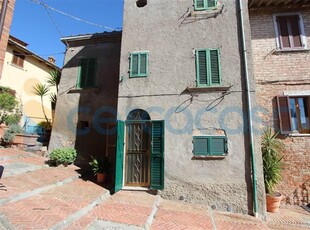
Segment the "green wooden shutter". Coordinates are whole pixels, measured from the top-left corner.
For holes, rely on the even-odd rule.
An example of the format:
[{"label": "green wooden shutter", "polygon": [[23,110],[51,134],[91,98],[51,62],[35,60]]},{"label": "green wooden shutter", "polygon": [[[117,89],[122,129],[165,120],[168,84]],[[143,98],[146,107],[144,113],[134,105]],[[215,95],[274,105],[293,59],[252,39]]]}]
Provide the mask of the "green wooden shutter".
[{"label": "green wooden shutter", "polygon": [[204,86],[208,85],[207,66],[207,50],[197,50],[196,53],[196,66],[197,82],[197,86]]},{"label": "green wooden shutter", "polygon": [[130,63],[130,77],[138,76],[139,74],[139,54],[131,54],[130,61],[131,65]]},{"label": "green wooden shutter", "polygon": [[209,147],[209,155],[220,156],[225,155],[227,152],[227,141],[226,137],[222,136],[212,136],[210,137],[209,138],[210,142]]},{"label": "green wooden shutter", "polygon": [[216,6],[217,2],[216,0],[207,0],[207,8],[212,8]]},{"label": "green wooden shutter", "polygon": [[147,76],[148,66],[148,53],[141,53],[139,57],[140,68],[139,69],[139,75],[142,76]]},{"label": "green wooden shutter", "polygon": [[86,59],[80,59],[79,62],[79,66],[78,77],[77,86],[78,88],[82,88],[84,87],[86,83],[87,71],[88,60]]},{"label": "green wooden shutter", "polygon": [[193,137],[193,150],[194,156],[196,156],[207,155],[208,147],[209,143],[208,145],[208,138],[206,137]]},{"label": "green wooden shutter", "polygon": [[115,192],[119,191],[122,188],[123,184],[123,168],[124,150],[124,132],[125,126],[124,121],[118,121],[117,124],[117,139],[116,154],[116,158],[115,182]]},{"label": "green wooden shutter", "polygon": [[219,50],[217,49],[213,50],[210,50],[210,69],[211,81],[210,85],[219,85],[221,83],[220,70],[219,52]]},{"label": "green wooden shutter", "polygon": [[162,190],[164,187],[164,121],[152,121],[152,143],[151,164],[151,189],[158,190]]},{"label": "green wooden shutter", "polygon": [[88,59],[87,74],[86,85],[84,86],[89,87],[93,87],[95,86],[95,82],[96,76],[95,78],[96,70],[96,59],[94,58],[90,58],[92,59]]},{"label": "green wooden shutter", "polygon": [[195,0],[194,5],[195,10],[202,10],[206,9],[206,4],[205,0]]}]

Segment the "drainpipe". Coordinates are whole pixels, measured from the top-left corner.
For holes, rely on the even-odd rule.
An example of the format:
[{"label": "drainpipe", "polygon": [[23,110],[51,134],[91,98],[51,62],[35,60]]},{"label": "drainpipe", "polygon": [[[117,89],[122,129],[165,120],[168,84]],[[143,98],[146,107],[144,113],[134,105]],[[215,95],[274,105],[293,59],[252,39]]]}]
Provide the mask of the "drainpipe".
[{"label": "drainpipe", "polygon": [[252,121],[251,100],[250,90],[249,77],[248,69],[247,54],[245,38],[244,25],[243,11],[243,7],[242,0],[239,0],[239,13],[240,17],[241,29],[242,48],[243,56],[244,72],[246,84],[246,95],[247,105],[248,121],[248,125],[250,144],[251,163],[252,169],[252,176],[253,190],[254,212],[254,216],[258,218],[258,213],[257,194],[257,185],[256,172],[254,154],[254,147],[253,134],[252,125],[253,125]]}]

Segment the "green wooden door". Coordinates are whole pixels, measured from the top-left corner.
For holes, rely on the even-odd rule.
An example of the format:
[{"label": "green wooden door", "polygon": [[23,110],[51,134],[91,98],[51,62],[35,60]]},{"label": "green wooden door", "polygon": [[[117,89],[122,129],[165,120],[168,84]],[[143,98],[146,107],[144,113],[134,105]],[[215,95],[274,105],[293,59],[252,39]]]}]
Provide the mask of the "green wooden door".
[{"label": "green wooden door", "polygon": [[116,153],[116,157],[115,184],[115,192],[120,191],[118,190],[122,189],[123,181],[123,168],[124,150],[124,121],[118,121],[117,124],[117,140]]},{"label": "green wooden door", "polygon": [[164,121],[152,121],[152,139],[151,166],[151,189],[158,190],[162,190],[164,187]]}]

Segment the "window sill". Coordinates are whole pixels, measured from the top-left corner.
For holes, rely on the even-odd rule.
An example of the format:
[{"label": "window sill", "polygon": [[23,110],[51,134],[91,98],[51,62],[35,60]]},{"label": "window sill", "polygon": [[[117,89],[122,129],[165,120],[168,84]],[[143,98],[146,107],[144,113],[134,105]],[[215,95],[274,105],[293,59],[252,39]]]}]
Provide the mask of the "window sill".
[{"label": "window sill", "polygon": [[20,66],[13,63],[10,63],[10,65],[19,69],[25,71],[24,68],[24,66]]},{"label": "window sill", "polygon": [[228,91],[231,87],[232,86],[227,87],[221,86],[212,86],[208,87],[193,87],[191,88],[187,87],[185,91],[190,93],[199,92],[206,92],[223,91]]},{"label": "window sill", "polygon": [[93,87],[91,88],[77,88],[71,89],[70,88],[69,93],[80,93],[93,92],[97,92],[95,93],[99,92],[99,87]]},{"label": "window sill", "polygon": [[306,48],[288,48],[286,49],[277,49],[273,52],[277,54],[283,53],[296,52],[309,52],[310,50],[310,49]]},{"label": "window sill", "polygon": [[226,158],[227,155],[221,155],[217,156],[207,155],[208,156],[202,155],[200,156],[196,155],[198,156],[194,156],[193,155],[192,160],[221,160],[225,158]]},{"label": "window sill", "polygon": [[292,134],[288,134],[288,136],[293,137],[310,137],[310,134],[306,133],[294,133]]}]

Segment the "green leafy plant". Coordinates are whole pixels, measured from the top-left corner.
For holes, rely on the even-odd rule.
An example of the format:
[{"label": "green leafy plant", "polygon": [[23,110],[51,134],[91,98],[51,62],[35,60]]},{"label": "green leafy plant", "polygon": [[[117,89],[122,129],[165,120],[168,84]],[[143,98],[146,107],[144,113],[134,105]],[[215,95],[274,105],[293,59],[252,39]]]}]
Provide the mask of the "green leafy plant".
[{"label": "green leafy plant", "polygon": [[44,116],[47,123],[49,123],[49,121],[46,114],[43,102],[43,97],[47,95],[48,95],[49,90],[50,90],[49,86],[45,84],[37,83],[37,84],[33,86],[32,93],[38,96],[40,96],[41,101],[41,105],[43,113]]},{"label": "green leafy plant", "polygon": [[[19,114],[19,110],[18,107],[19,103],[16,98],[13,90],[7,87],[0,87],[0,123],[4,122],[5,123],[8,125],[12,123],[10,119],[14,117],[7,117],[15,114],[16,115],[15,118],[17,118]],[[20,117],[18,120],[19,121]]]},{"label": "green leafy plant", "polygon": [[3,140],[4,142],[9,143],[13,141],[14,137],[18,134],[23,133],[23,131],[22,127],[16,124],[9,126],[9,129],[5,131],[4,135],[3,136]]},{"label": "green leafy plant", "polygon": [[283,149],[283,144],[281,140],[277,139],[278,133],[273,133],[270,127],[263,132],[261,139],[262,140],[261,145],[262,155],[263,161],[264,181],[265,185],[266,193],[270,194],[274,192],[276,186],[280,181],[281,183],[281,172],[284,168],[283,157],[281,153]]},{"label": "green leafy plant", "polygon": [[9,126],[11,125],[18,124],[20,120],[22,115],[20,113],[16,112],[17,113],[7,114],[9,115],[4,115],[2,120],[3,120],[4,123]]},{"label": "green leafy plant", "polygon": [[109,162],[107,157],[99,157],[95,158],[92,156],[91,155],[92,159],[89,163],[91,166],[95,176],[96,175],[99,173],[108,173],[110,168],[110,162]]},{"label": "green leafy plant", "polygon": [[55,161],[57,165],[62,164],[69,164],[74,162],[77,156],[77,153],[75,149],[74,148],[70,148],[64,147],[65,148],[61,148],[55,149],[51,152],[49,156],[51,160]]}]

